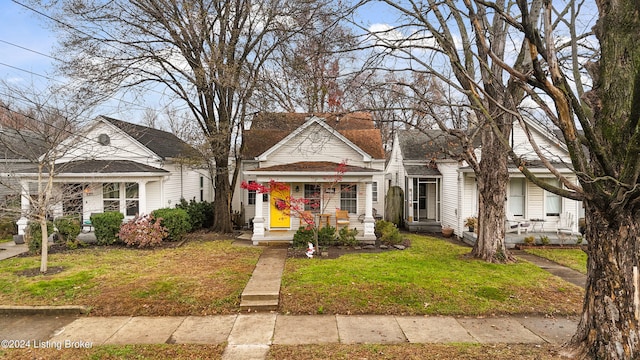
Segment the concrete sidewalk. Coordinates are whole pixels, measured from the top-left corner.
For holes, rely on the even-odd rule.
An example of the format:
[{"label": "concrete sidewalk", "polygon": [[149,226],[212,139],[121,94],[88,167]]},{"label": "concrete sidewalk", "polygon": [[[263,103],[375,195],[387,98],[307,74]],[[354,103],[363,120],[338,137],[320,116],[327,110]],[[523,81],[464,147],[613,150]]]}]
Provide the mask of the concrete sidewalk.
[{"label": "concrete sidewalk", "polygon": [[12,241],[8,242],[0,243],[0,260],[2,260],[10,258],[26,252],[28,251],[28,246],[25,244],[16,244]]},{"label": "concrete sidewalk", "polygon": [[377,344],[408,343],[501,343],[560,344],[568,340],[576,330],[577,320],[564,318],[553,319],[542,317],[515,317],[463,318],[428,316],[333,315],[282,315],[274,313],[252,313],[236,315],[169,317],[92,317],[0,316],[0,339],[13,339],[47,341],[52,345],[73,343],[90,347],[106,344],[157,344],[168,343],[191,344],[217,344],[228,342],[223,359],[264,359],[272,344],[288,345],[337,343],[346,344],[372,343]]}]

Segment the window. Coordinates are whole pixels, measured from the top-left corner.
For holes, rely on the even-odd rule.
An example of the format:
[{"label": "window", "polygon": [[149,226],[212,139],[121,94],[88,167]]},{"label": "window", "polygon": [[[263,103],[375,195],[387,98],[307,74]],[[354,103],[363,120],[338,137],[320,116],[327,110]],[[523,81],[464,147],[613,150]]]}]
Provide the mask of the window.
[{"label": "window", "polygon": [[104,212],[120,212],[120,183],[103,183],[103,206]]},{"label": "window", "polygon": [[[248,197],[247,201],[248,205],[255,205],[256,203],[256,190],[248,190]],[[255,183],[255,181],[250,181],[247,183],[251,184]]]},{"label": "window", "polygon": [[318,212],[321,207],[321,186],[318,184],[304,184],[304,199],[309,200],[304,206],[304,211],[309,211]]},{"label": "window", "polygon": [[201,202],[204,201],[204,177],[202,176],[200,176],[200,200]]},{"label": "window", "polygon": [[136,216],[139,212],[139,184],[134,182],[129,183],[125,183],[125,202],[126,206],[125,215],[128,216]]},{"label": "window", "polygon": [[357,213],[357,186],[354,184],[341,184],[340,199],[340,210],[346,210],[350,213]]},{"label": "window", "polygon": [[373,202],[377,202],[378,200],[378,195],[377,182],[373,182],[372,185],[372,200]]},{"label": "window", "polygon": [[516,216],[525,216],[525,178],[516,178],[510,180],[509,207],[509,211],[511,215]]},{"label": "window", "polygon": [[[545,208],[546,216],[559,216],[562,211],[562,200],[560,196],[547,191],[545,191]],[[556,179],[552,179],[545,181],[553,186],[560,187],[560,182]]]}]

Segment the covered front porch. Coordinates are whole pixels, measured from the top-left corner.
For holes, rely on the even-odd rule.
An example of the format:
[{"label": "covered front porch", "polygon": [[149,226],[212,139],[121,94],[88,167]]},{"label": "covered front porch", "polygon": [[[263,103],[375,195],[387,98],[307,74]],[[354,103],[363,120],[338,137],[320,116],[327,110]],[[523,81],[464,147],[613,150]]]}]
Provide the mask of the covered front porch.
[{"label": "covered front porch", "polygon": [[[137,214],[145,214],[157,207],[164,202],[163,196],[160,190],[169,172],[164,170],[137,164],[130,166],[131,162],[123,161],[104,162],[98,161],[85,162],[79,161],[72,164],[58,164],[60,171],[51,179],[50,190],[46,189],[46,178],[40,180],[37,173],[26,173],[20,174],[21,195],[21,216],[17,223],[19,235],[24,235],[33,210],[40,206],[46,206],[47,217],[54,218],[71,215],[78,216],[83,224],[90,219],[91,214],[109,211],[118,211],[124,214],[126,219],[132,218]],[[50,199],[47,204],[38,204],[38,190],[50,192]]]},{"label": "covered front porch", "polygon": [[[558,233],[554,231],[550,231],[546,232],[527,232],[529,233],[522,232],[521,234],[513,233],[505,233],[505,246],[510,249],[514,248],[518,245],[525,245],[525,237],[533,237],[536,245],[541,245],[543,236],[544,237],[548,238],[549,245],[575,245],[579,243],[585,245],[587,240],[579,233],[574,233],[570,234],[566,233]],[[464,231],[462,237],[462,241],[472,246],[475,244],[478,235],[474,232]]]},{"label": "covered front porch", "polygon": [[[259,184],[279,183],[283,187],[267,194],[249,193],[248,204],[252,206],[248,210],[253,212],[251,241],[256,245],[272,242],[292,241],[295,233],[302,227],[306,227],[307,223],[303,218],[311,215],[318,227],[331,226],[338,230],[343,227],[358,230],[356,239],[364,243],[373,243],[377,239],[374,232],[375,224],[375,217],[373,205],[374,193],[374,176],[382,174],[379,170],[354,166],[343,166],[334,163],[314,162],[292,164],[250,170],[245,172],[246,178]],[[303,204],[296,208],[285,206],[301,200]]]}]

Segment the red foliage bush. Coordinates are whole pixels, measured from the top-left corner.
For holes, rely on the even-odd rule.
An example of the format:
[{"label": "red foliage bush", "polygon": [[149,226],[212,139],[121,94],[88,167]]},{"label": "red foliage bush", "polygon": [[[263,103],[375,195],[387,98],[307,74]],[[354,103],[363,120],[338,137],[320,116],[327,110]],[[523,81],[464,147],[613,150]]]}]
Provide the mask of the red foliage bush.
[{"label": "red foliage bush", "polygon": [[140,216],[136,215],[134,219],[122,225],[117,235],[123,242],[129,246],[137,246],[140,248],[157,246],[161,244],[164,238],[168,237],[168,232],[166,228],[161,225],[160,219],[154,219],[154,217],[150,215],[146,215]]}]

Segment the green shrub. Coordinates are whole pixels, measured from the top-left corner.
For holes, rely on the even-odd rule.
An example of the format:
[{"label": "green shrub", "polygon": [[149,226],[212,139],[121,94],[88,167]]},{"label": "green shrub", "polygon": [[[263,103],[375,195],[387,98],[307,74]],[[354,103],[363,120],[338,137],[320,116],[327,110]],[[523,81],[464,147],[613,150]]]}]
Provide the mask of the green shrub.
[{"label": "green shrub", "polygon": [[336,228],[329,225],[330,226],[325,226],[319,229],[318,232],[318,246],[330,246],[335,244],[336,240]]},{"label": "green shrub", "polygon": [[166,228],[168,232],[168,236],[166,240],[171,241],[180,241],[191,229],[191,227],[189,215],[186,210],[178,208],[161,208],[153,211],[151,214],[162,226]]},{"label": "green shrub", "polygon": [[349,229],[346,227],[344,227],[339,230],[338,235],[338,239],[337,244],[340,245],[350,246],[354,246],[358,244],[358,242],[356,239],[356,235],[358,234],[358,230],[354,228],[355,229]]},{"label": "green shrub", "polygon": [[540,240],[542,245],[548,245],[550,244],[550,240],[548,236],[544,235],[542,236],[540,236]]},{"label": "green shrub", "polygon": [[300,227],[294,235],[293,240],[293,246],[297,248],[306,248],[309,242],[313,244],[314,242],[314,229],[308,229],[305,227]]},{"label": "green shrub", "polygon": [[176,205],[176,208],[182,209],[186,210],[188,214],[190,219],[191,229],[193,231],[205,228],[209,228],[213,226],[214,216],[213,218],[214,210],[213,202],[197,202],[194,198],[188,202],[182,198],[180,203]]},{"label": "green shrub", "polygon": [[[28,227],[29,236],[27,238],[27,243],[30,253],[36,254],[40,253],[42,246],[42,234],[41,227],[39,222],[31,221],[33,222],[29,222]],[[49,221],[47,223],[47,234],[50,235],[53,233],[53,223]]]},{"label": "green shrub", "polygon": [[0,218],[0,239],[11,239],[13,235],[17,234],[17,228],[16,223],[14,218],[7,216],[5,216]]},{"label": "green shrub", "polygon": [[382,235],[383,229],[388,226],[393,225],[393,223],[385,220],[379,220],[375,222],[374,232],[377,238],[380,238]]},{"label": "green shrub", "polygon": [[391,245],[397,245],[402,243],[403,239],[401,235],[399,230],[394,223],[389,222],[387,221],[381,220],[375,223],[375,232],[376,236],[382,244],[393,246]]},{"label": "green shrub", "polygon": [[121,212],[106,212],[104,213],[100,213],[92,214],[91,221],[94,228],[96,239],[98,245],[110,245],[118,241],[117,233],[119,232],[124,216]]},{"label": "green shrub", "polygon": [[62,241],[66,242],[75,240],[81,230],[80,219],[76,216],[64,216],[66,217],[61,217],[54,220],[54,224],[59,236],[60,236]]},{"label": "green shrub", "polygon": [[[293,247],[304,247],[306,248],[309,242],[315,245],[314,236],[314,228],[307,229],[306,227],[300,227],[294,235],[293,242]],[[318,246],[330,246],[336,244],[336,228],[331,226],[324,226],[318,230]]]}]

